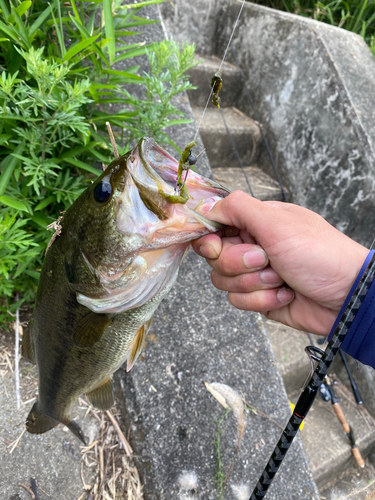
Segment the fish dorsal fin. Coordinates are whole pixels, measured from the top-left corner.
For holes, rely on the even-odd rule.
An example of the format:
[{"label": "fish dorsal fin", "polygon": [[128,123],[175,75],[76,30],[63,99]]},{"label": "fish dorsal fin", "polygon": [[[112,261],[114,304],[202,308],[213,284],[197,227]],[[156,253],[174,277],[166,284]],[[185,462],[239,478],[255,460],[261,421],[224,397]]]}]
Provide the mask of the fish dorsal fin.
[{"label": "fish dorsal fin", "polygon": [[127,364],[127,372],[129,372],[142,351],[147,333],[150,327],[152,322],[152,318],[147,322],[138,330],[134,339],[128,359]]},{"label": "fish dorsal fin", "polygon": [[73,336],[74,341],[78,346],[87,347],[94,345],[98,341],[99,341],[104,331],[108,325],[111,321],[106,315],[102,314],[98,314],[90,312],[79,321],[75,329]]},{"label": "fish dorsal fin", "polygon": [[110,378],[105,381],[99,386],[92,391],[85,393],[91,405],[100,410],[107,410],[111,408],[114,403],[114,399],[112,385]]},{"label": "fish dorsal fin", "polygon": [[22,356],[28,361],[34,364],[36,364],[36,360],[30,332],[30,324],[28,327],[24,329],[22,339]]}]

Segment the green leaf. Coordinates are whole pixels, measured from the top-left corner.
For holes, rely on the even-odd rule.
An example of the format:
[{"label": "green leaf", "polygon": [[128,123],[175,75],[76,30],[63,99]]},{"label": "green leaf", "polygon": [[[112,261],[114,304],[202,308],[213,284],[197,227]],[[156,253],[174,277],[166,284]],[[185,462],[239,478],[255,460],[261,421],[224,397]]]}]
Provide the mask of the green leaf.
[{"label": "green leaf", "polygon": [[18,14],[17,10],[12,7],[12,14],[13,14],[19,29],[14,28],[17,32],[19,36],[25,44],[26,48],[30,49],[31,48],[31,44],[28,37],[26,30],[26,28],[21,18]]},{"label": "green leaf", "polygon": [[145,1],[132,4],[128,4],[120,6],[119,9],[131,9],[143,7],[148,5],[159,4],[157,3],[162,3],[166,0],[147,0]]},{"label": "green leaf", "polygon": [[115,56],[115,36],[113,19],[112,10],[112,0],[103,0],[103,8],[104,14],[105,30],[106,38],[110,39],[108,46],[108,52],[111,66],[114,62]]},{"label": "green leaf", "polygon": [[51,195],[39,203],[34,209],[36,211],[41,210],[47,206],[55,201],[55,197],[52,195]]},{"label": "green leaf", "polygon": [[44,229],[46,229],[48,225],[52,222],[51,219],[46,216],[42,213],[35,213],[31,219],[32,221]]},{"label": "green leaf", "polygon": [[83,50],[88,47],[88,46],[93,44],[93,42],[97,39],[99,35],[98,35],[91,37],[80,42],[72,46],[66,53],[64,57],[64,61],[68,61],[79,52]]},{"label": "green leaf", "polygon": [[9,19],[8,18],[10,14],[8,7],[5,1],[6,0],[0,0],[0,7],[4,14],[5,19]]},{"label": "green leaf", "polygon": [[130,112],[127,114],[124,113],[120,114],[101,114],[97,116],[92,117],[91,120],[93,123],[100,122],[106,120],[111,122],[111,120],[116,119],[116,121],[122,120],[126,121],[127,119],[132,117],[137,116],[138,112],[134,111],[135,112]]},{"label": "green leaf", "polygon": [[2,162],[2,172],[0,178],[0,195],[3,195],[8,185],[10,179],[16,166],[21,162],[14,154],[18,155],[22,154],[25,147],[25,143],[23,142],[18,145],[13,154],[8,155]]},{"label": "green leaf", "polygon": [[54,7],[57,0],[54,1],[54,2],[43,11],[31,26],[29,29],[29,37],[35,33],[47,18],[51,15],[51,11]]},{"label": "green leaf", "polygon": [[140,82],[144,82],[144,78],[134,74],[127,71],[111,70],[106,70],[102,71],[103,74],[116,75],[117,75],[127,79],[128,80],[132,80]]},{"label": "green leaf", "polygon": [[32,3],[30,0],[27,0],[23,2],[16,8],[16,10],[19,16],[22,16],[30,7]]},{"label": "green leaf", "polygon": [[72,158],[65,158],[65,162],[66,162],[78,167],[79,168],[94,174],[97,176],[101,174],[100,170],[95,168],[88,164],[76,159]]},{"label": "green leaf", "polygon": [[114,61],[114,63],[130,58],[145,54],[147,50],[153,49],[154,45],[152,42],[152,44],[146,45],[140,48],[128,51],[121,55],[116,57]]},{"label": "green leaf", "polygon": [[38,281],[39,281],[40,277],[40,272],[33,271],[27,270],[23,271],[30,276]]},{"label": "green leaf", "polygon": [[[11,27],[9,27],[6,25],[1,21],[0,22],[0,30],[2,31],[12,39],[18,43],[19,43],[19,38],[18,34],[13,26]],[[28,47],[24,46],[22,47],[26,48]]]},{"label": "green leaf", "polygon": [[[62,29],[58,26],[57,21],[52,10],[51,11],[51,12],[54,23],[55,28],[59,43],[61,53],[62,57],[64,57],[66,53],[66,50],[64,42],[64,38]],[[59,0],[57,0],[59,7],[60,5]]]},{"label": "green leaf", "polygon": [[17,200],[8,196],[3,196],[0,196],[0,203],[1,203],[17,210],[24,211],[28,211],[26,206],[24,204]]},{"label": "green leaf", "polygon": [[164,126],[164,127],[168,127],[178,125],[184,124],[191,123],[195,120],[191,119],[174,119],[176,120],[171,120],[167,122]]}]

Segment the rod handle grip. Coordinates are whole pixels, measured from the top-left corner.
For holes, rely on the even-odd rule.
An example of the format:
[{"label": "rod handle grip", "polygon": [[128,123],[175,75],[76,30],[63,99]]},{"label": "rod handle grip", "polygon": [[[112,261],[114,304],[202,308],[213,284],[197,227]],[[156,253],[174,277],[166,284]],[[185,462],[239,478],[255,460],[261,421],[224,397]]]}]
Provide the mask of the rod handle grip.
[{"label": "rod handle grip", "polygon": [[358,447],[353,447],[352,450],[353,455],[357,465],[359,468],[363,468],[365,465],[364,459],[363,459],[359,450]]},{"label": "rod handle grip", "polygon": [[345,433],[349,433],[350,431],[350,427],[346,419],[341,407],[339,403],[336,403],[332,405],[336,415],[338,419],[342,425],[343,428]]}]

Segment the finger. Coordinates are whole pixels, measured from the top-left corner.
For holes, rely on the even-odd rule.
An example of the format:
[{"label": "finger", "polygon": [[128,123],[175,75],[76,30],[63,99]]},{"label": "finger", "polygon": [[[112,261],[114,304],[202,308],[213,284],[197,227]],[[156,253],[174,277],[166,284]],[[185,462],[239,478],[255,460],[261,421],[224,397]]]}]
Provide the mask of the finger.
[{"label": "finger", "polygon": [[229,245],[236,245],[244,243],[240,235],[222,238],[216,233],[214,233],[203,237],[192,242],[193,249],[201,256],[207,259],[217,259],[220,255],[223,249],[224,243],[228,246]]},{"label": "finger", "polygon": [[218,234],[210,234],[193,241],[192,242],[192,247],[197,254],[205,258],[213,259],[217,259],[219,257],[222,250],[222,240]]},{"label": "finger", "polygon": [[320,335],[328,335],[339,311],[323,307],[310,299],[296,292],[295,298],[288,304],[284,307],[267,311],[263,313],[268,319],[274,320],[302,331],[308,331]]},{"label": "finger", "polygon": [[273,310],[282,308],[289,304],[293,301],[295,294],[293,290],[285,287],[266,290],[260,290],[248,293],[228,292],[228,299],[233,306],[239,309],[264,313]]},{"label": "finger", "polygon": [[251,272],[231,277],[221,275],[214,270],[212,271],[211,278],[213,285],[218,289],[231,292],[237,292],[241,293],[246,292],[250,292],[263,289],[269,289],[279,287],[284,283],[282,279],[272,268],[268,267],[262,271]]},{"label": "finger", "polygon": [[223,245],[219,258],[215,259],[207,259],[208,264],[220,274],[226,276],[235,276],[264,268],[268,265],[268,257],[262,248],[257,245],[247,244],[233,244],[232,241],[224,238],[222,241]]}]

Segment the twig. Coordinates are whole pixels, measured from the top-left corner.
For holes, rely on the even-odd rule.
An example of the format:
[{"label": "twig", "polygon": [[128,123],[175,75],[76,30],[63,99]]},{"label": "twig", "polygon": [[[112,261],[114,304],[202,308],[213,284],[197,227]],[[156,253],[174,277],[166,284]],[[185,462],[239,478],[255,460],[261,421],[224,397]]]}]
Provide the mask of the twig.
[{"label": "twig", "polygon": [[253,411],[256,415],[260,415],[264,417],[269,420],[281,429],[283,430],[284,429],[281,425],[266,414],[250,404],[244,400],[243,400],[246,407],[248,407],[249,410]]},{"label": "twig", "polygon": [[[15,373],[16,395],[16,399],[17,409],[21,408],[20,407],[20,389],[19,368],[19,341],[20,337],[19,332],[19,328],[20,324],[19,319],[19,306],[16,311],[15,337]],[[18,296],[17,294],[16,300],[18,300]]]},{"label": "twig", "polygon": [[[14,443],[12,443],[12,447],[9,453],[12,454],[12,453],[17,446],[22,437],[26,431],[26,428],[24,428],[19,437],[18,437]],[[10,444],[9,447],[11,446]]]},{"label": "twig", "polygon": [[109,122],[106,122],[107,129],[109,134],[110,140],[113,148],[115,159],[119,158],[119,156],[115,141],[114,136],[112,131],[111,126]]},{"label": "twig", "polygon": [[35,500],[39,500],[39,496],[37,490],[37,484],[35,479],[34,478],[30,478],[31,489],[34,495]]},{"label": "twig", "polygon": [[19,483],[19,487],[20,486],[26,490],[31,496],[32,499],[35,499],[35,496],[31,488],[28,486],[22,483]]},{"label": "twig", "polygon": [[110,411],[106,411],[106,413],[110,420],[118,435],[120,440],[123,445],[124,449],[128,456],[132,455],[133,451],[130,445],[121,430],[116,420]]}]

